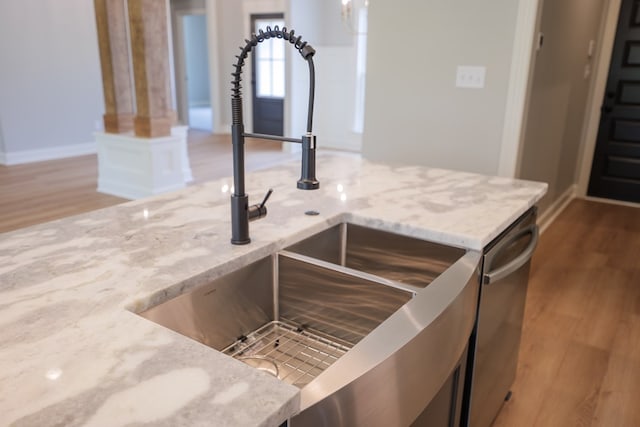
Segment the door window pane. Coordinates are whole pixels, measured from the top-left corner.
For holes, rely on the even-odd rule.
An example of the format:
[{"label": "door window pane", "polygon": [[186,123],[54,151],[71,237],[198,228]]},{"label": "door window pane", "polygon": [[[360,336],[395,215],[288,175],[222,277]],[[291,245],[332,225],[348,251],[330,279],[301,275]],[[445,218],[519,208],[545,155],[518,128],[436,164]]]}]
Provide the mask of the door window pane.
[{"label": "door window pane", "polygon": [[272,81],[272,96],[277,97],[283,98],[285,94],[285,81],[284,77],[285,73],[285,65],[284,60],[275,61],[275,59],[272,64],[273,75],[277,76],[281,76],[284,78],[274,78]]},{"label": "door window pane", "polygon": [[271,65],[270,61],[258,60],[256,74],[257,72],[257,95],[260,97],[268,97],[272,96],[272,92]]},{"label": "door window pane", "polygon": [[272,55],[273,59],[277,59],[284,60],[285,56],[284,50],[285,46],[285,41],[282,39],[279,39],[275,40],[269,40],[272,41],[273,53]]},{"label": "door window pane", "polygon": [[274,40],[267,40],[260,43],[256,46],[256,57],[259,59],[269,59],[271,56],[270,50],[272,41]]},{"label": "door window pane", "polygon": [[[260,97],[283,98],[285,94],[285,66],[284,39],[273,38],[265,40],[257,45],[255,54],[256,56],[256,94]],[[276,25],[281,29],[284,25],[284,21],[276,19],[256,19],[254,31],[258,34],[260,30],[266,31],[267,25],[274,29]]]}]

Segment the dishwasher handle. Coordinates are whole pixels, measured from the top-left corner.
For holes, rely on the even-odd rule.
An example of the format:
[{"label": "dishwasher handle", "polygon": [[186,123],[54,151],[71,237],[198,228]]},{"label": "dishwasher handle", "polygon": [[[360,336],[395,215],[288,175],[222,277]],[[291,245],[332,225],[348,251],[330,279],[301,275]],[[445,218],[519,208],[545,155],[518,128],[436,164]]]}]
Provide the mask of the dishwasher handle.
[{"label": "dishwasher handle", "polygon": [[[484,274],[483,279],[483,284],[487,285],[500,280],[517,270],[530,260],[537,246],[539,238],[539,229],[537,225],[533,224],[513,236],[502,244],[495,252],[498,253],[527,234],[531,234],[531,240],[528,246],[523,250],[524,251],[506,265]],[[490,261],[486,267],[488,271],[491,268]]]}]

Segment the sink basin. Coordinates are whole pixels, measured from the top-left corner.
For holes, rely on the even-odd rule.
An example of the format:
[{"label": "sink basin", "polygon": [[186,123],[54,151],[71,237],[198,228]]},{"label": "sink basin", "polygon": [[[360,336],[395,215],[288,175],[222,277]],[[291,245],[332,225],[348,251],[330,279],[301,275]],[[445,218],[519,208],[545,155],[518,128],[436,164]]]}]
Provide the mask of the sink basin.
[{"label": "sink basin", "polygon": [[291,426],[409,425],[428,410],[428,405],[443,393],[450,378],[457,378],[475,321],[479,288],[478,279],[481,254],[352,224],[340,224],[233,272],[199,286],[188,292],[140,313],[144,317],[238,359],[255,368],[300,388],[300,411],[288,421]]},{"label": "sink basin", "polygon": [[465,254],[465,250],[397,234],[347,223],[341,223],[287,248],[286,250],[375,275],[423,289]]},{"label": "sink basin", "polygon": [[323,266],[299,260],[285,254],[274,254],[139,314],[144,317],[225,353],[298,387],[306,385],[413,297],[413,293]]}]

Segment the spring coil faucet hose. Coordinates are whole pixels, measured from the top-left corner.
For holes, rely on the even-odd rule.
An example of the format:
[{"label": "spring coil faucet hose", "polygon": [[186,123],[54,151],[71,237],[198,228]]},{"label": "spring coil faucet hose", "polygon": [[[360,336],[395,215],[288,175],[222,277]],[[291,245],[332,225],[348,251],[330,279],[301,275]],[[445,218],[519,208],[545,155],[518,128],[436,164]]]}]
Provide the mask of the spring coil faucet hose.
[{"label": "spring coil faucet hose", "polygon": [[310,74],[309,106],[307,120],[307,132],[311,134],[312,128],[312,121],[314,100],[315,84],[315,72],[311,58],[316,52],[314,48],[305,41],[302,41],[302,36],[295,36],[295,30],[288,31],[285,26],[281,29],[276,25],[273,30],[270,26],[267,26],[265,31],[261,29],[249,39],[245,39],[245,47],[238,47],[241,51],[240,55],[235,55],[238,60],[234,67],[232,86],[232,116],[233,124],[239,124],[243,123],[242,109],[242,94],[241,90],[242,72],[247,57],[254,47],[265,40],[273,38],[282,39],[293,45],[300,53],[303,58],[309,62]]}]

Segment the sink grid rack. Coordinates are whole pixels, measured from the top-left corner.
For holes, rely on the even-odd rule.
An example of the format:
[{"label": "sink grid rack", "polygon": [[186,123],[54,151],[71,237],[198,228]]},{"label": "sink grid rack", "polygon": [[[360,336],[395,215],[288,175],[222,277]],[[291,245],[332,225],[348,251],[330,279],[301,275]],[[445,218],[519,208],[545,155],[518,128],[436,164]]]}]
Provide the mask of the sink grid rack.
[{"label": "sink grid rack", "polygon": [[287,320],[282,320],[269,322],[251,333],[241,337],[231,345],[222,350],[223,353],[243,361],[248,364],[273,375],[285,382],[301,388],[310,382],[351,348],[352,344],[334,337]]}]

